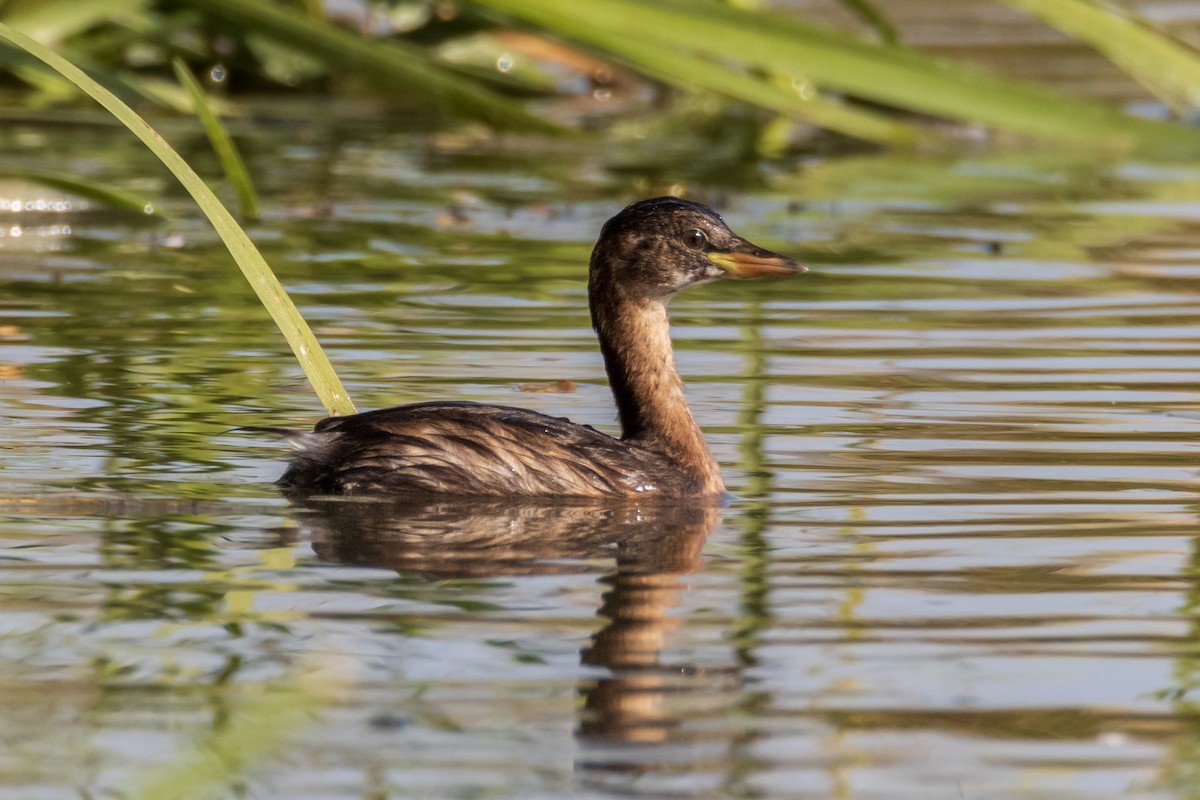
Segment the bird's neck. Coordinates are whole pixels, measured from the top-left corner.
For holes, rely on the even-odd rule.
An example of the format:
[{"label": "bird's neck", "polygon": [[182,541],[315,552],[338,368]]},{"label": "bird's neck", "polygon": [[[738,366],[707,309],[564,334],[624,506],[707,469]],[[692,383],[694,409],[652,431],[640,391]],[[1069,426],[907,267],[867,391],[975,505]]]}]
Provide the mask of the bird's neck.
[{"label": "bird's neck", "polygon": [[682,381],[675,367],[666,308],[662,302],[643,298],[621,298],[610,295],[598,301],[593,293],[591,310],[623,431],[622,440],[664,452],[684,468],[692,472],[707,492],[718,494],[725,490],[720,471],[686,402]]}]

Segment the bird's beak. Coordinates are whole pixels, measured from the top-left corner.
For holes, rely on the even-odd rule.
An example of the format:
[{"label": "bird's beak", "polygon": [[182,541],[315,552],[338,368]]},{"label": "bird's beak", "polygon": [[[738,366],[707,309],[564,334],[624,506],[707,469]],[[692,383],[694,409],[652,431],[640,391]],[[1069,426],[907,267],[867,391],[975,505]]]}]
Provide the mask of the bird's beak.
[{"label": "bird's beak", "polygon": [[799,274],[808,270],[804,265],[788,257],[763,249],[744,240],[731,250],[725,251],[714,251],[707,254],[710,261],[733,277],[746,279],[773,276],[785,276]]}]

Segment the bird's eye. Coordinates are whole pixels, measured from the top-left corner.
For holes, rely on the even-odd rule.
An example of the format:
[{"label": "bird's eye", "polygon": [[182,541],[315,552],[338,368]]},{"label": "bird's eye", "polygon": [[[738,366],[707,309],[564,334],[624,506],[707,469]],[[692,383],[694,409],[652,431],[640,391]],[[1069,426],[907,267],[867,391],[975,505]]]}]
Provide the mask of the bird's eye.
[{"label": "bird's eye", "polygon": [[684,239],[685,243],[690,249],[699,250],[703,248],[708,242],[708,238],[704,231],[697,229],[693,229],[685,235]]}]

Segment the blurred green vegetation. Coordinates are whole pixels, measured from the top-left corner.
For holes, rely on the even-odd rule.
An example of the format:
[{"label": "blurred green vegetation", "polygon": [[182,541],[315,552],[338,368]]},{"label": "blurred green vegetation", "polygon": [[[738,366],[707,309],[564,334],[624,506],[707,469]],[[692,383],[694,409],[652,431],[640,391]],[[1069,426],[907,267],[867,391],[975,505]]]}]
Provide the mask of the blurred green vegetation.
[{"label": "blurred green vegetation", "polygon": [[[697,146],[730,148],[755,158],[788,149],[796,122],[892,148],[912,148],[954,132],[944,119],[1114,151],[1197,152],[1200,132],[1182,124],[1127,115],[1118,109],[932,57],[902,44],[902,33],[868,0],[843,3],[863,23],[871,38],[831,29],[750,3],[713,0],[458,0],[326,3],[294,0],[0,0],[0,63],[28,93],[24,106],[72,102],[77,89],[97,100],[151,149],[196,199],[288,341],[329,413],[352,413],[352,405],[320,346],[245,232],[189,164],[133,108],[148,104],[197,113],[247,221],[258,217],[257,196],[242,158],[219,116],[226,109],[249,108],[249,102],[222,103],[272,92],[308,92],[310,97],[366,93],[446,116],[446,121],[472,120],[496,129],[553,134],[590,128],[606,115],[608,143],[620,142],[622,120],[639,118],[637,154],[663,164]],[[1093,45],[1139,82],[1176,117],[1189,113],[1200,96],[1200,56],[1171,34],[1097,0],[1068,0],[1049,9],[1020,0],[1003,1]],[[610,98],[618,71],[627,97],[606,113],[571,111],[571,97]],[[117,190],[79,180],[78,190],[120,208],[137,208],[140,202]],[[681,95],[717,99],[703,113],[680,116],[673,99]],[[29,172],[23,177],[65,189],[70,176]],[[730,105],[750,110],[751,125],[730,124]],[[649,93],[666,112],[637,99],[641,88],[671,89]],[[192,71],[205,76],[211,99]]]},{"label": "blurred green vegetation", "polygon": [[[30,54],[99,103],[141,140],[184,186],[216,230],[248,282],[292,348],[317,395],[331,415],[352,413],[356,410],[317,340],[276,277],[246,233],[194,169],[143,119],[117,97],[58,54],[4,24],[0,24],[0,39]],[[184,67],[177,61],[174,66],[186,89],[190,91],[205,128],[239,193],[245,210],[245,192],[248,181],[239,156],[225,132]],[[247,216],[257,210],[250,206]]]},{"label": "blurred green vegetation", "polygon": [[227,180],[233,185],[242,217],[247,220],[258,220],[260,213],[257,192],[243,159],[226,128],[208,101],[201,86],[180,59],[176,58],[172,65],[180,82],[188,92],[192,100],[196,113],[205,129],[206,135],[220,161]]},{"label": "blurred green vegetation", "polygon": [[[982,71],[979,67],[932,56],[904,44],[902,31],[888,19],[886,5],[860,0],[840,0],[848,14],[860,21],[861,33],[830,29],[758,3],[711,0],[347,0],[333,4],[314,0],[0,0],[0,20],[67,56],[123,98],[187,111],[189,100],[171,78],[171,61],[179,58],[205,77],[209,89],[228,98],[265,92],[366,93],[406,106],[484,123],[494,128],[553,132],[589,126],[568,103],[547,101],[588,97],[629,79],[650,90],[660,108],[664,98],[698,93],[757,110],[766,119],[777,116],[866,141],[905,147],[946,135],[945,119],[1028,136],[1090,143],[1101,147],[1200,148],[1200,134],[1183,125],[1129,116],[1106,105]],[[1137,17],[1135,3],[1118,6],[1098,0],[1064,0],[1052,4],[998,0],[1094,47],[1163,102],[1177,119],[1186,119],[1200,99],[1200,56],[1180,35]],[[0,52],[0,61],[40,103],[62,103],[72,92],[59,78],[17,53]]]}]

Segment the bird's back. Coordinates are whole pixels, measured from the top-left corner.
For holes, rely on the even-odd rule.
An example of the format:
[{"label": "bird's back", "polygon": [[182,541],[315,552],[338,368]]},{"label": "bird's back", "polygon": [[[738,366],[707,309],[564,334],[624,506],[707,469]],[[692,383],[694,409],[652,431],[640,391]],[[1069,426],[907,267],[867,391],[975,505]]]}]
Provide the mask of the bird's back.
[{"label": "bird's back", "polygon": [[696,493],[690,478],[669,456],[653,449],[617,440],[589,427],[519,408],[459,402],[430,402],[402,406],[320,421],[311,433],[291,433],[286,436],[295,451],[292,464],[279,481],[286,491],[296,495],[429,493],[459,495],[614,497],[653,494],[685,495]]}]

